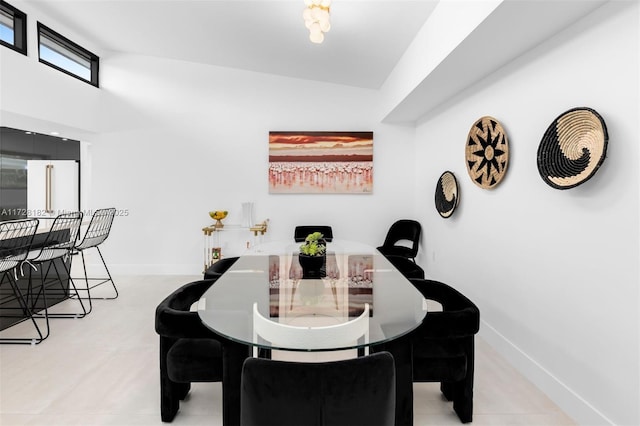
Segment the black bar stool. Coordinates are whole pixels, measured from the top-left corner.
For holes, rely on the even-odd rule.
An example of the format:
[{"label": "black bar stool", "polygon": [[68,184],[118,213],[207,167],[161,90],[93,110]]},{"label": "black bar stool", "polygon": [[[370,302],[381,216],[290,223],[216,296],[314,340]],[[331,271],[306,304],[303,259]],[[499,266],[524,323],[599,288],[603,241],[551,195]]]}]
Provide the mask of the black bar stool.
[{"label": "black bar stool", "polygon": [[[0,343],[9,344],[38,344],[49,336],[48,318],[45,312],[45,319],[47,323],[46,334],[42,332],[19,286],[17,272],[19,267],[28,255],[39,223],[38,219],[28,219],[3,222],[0,222],[0,287],[7,281],[11,287],[14,298],[7,298],[2,295],[0,306],[1,316],[8,318],[23,318],[15,323],[30,320],[34,326],[37,336],[31,337],[6,337],[0,338]],[[19,311],[20,313],[11,314],[10,311]],[[17,301],[18,306],[10,306]]]},{"label": "black bar stool", "polygon": [[[71,251],[78,237],[80,225],[83,217],[82,212],[72,212],[58,215],[55,219],[45,238],[44,242],[29,256],[25,262],[34,268],[40,270],[41,286],[38,292],[34,294],[31,269],[29,273],[29,282],[28,301],[32,307],[36,307],[42,296],[45,308],[45,315],[49,318],[82,318],[88,314],[81,299],[70,272],[70,262],[66,262],[70,257]],[[47,295],[76,299],[79,303],[80,311],[71,313],[64,312],[60,313],[50,313],[47,301]],[[69,283],[69,287],[65,289],[64,280],[56,263],[61,264]],[[53,266],[57,279],[47,282],[47,278]],[[52,288],[51,282],[57,283],[59,288]]]},{"label": "black bar stool", "polygon": [[[108,208],[104,209],[99,209],[95,211],[82,241],[74,245],[72,252],[74,255],[80,253],[82,260],[86,288],[80,288],[79,291],[86,292],[87,296],[82,298],[89,300],[89,309],[88,314],[92,309],[92,300],[96,299],[105,300],[112,300],[117,298],[119,294],[99,247],[109,236],[111,228],[116,212],[116,208]],[[107,275],[107,277],[88,277],[84,253],[84,251],[95,247],[99,255]],[[91,296],[91,290],[101,285],[110,282],[114,290],[114,296],[96,298]],[[90,286],[88,281],[101,281]]]}]

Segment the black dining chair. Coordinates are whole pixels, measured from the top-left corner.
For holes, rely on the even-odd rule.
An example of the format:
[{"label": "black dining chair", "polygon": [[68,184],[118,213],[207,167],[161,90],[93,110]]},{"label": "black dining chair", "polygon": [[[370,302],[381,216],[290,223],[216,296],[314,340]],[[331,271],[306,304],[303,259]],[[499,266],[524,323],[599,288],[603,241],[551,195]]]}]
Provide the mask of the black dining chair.
[{"label": "black dining chair", "polygon": [[413,364],[413,382],[440,382],[440,389],[446,399],[453,402],[453,408],[462,423],[472,422],[473,412],[474,353],[474,338],[479,329],[479,310],[474,303],[456,289],[438,281],[414,279],[410,281],[420,291],[424,298],[435,301],[442,305],[442,311],[429,312],[420,326],[411,333]]},{"label": "black dining chair", "polygon": [[192,282],[181,287],[169,295],[157,306],[155,316],[155,329],[160,337],[160,375],[161,397],[161,418],[163,422],[172,422],[179,410],[180,400],[184,400],[190,389],[192,382],[220,382],[223,377],[223,359],[222,348],[219,336],[202,324],[197,312],[191,310],[191,307],[216,280],[212,279]]},{"label": "black dining chair", "polygon": [[306,237],[310,234],[316,232],[321,232],[327,242],[332,242],[333,238],[332,226],[296,226],[294,232],[294,242],[304,242]]},{"label": "black dining chair", "polygon": [[218,260],[208,267],[204,273],[204,279],[213,279],[218,278],[232,266],[240,257],[225,257]]},{"label": "black dining chair", "polygon": [[390,353],[382,351],[368,356],[339,361],[316,363],[277,361],[260,358],[247,358],[243,364],[241,384],[241,410],[240,425],[245,426],[256,426],[343,425],[356,426],[393,425],[395,421],[395,369],[394,360]]},{"label": "black dining chair", "polygon": [[8,300],[5,293],[2,293],[2,306],[0,310],[3,318],[11,318],[11,321],[21,322],[25,320],[31,321],[36,335],[29,337],[6,337],[0,338],[0,343],[11,344],[37,344],[48,338],[48,318],[45,314],[46,326],[46,332],[42,331],[35,318],[32,308],[28,303],[18,282],[18,272],[22,263],[28,256],[39,223],[39,219],[19,220],[0,222],[0,288],[7,282],[13,294],[13,300]]},{"label": "black dining chair", "polygon": [[402,275],[409,279],[415,278],[420,279],[425,279],[425,273],[423,269],[418,264],[411,260],[403,256],[392,255],[388,255],[384,257],[386,257]]},{"label": "black dining chair", "polygon": [[[115,208],[97,209],[93,215],[82,240],[76,243],[72,250],[72,254],[80,254],[81,256],[86,287],[84,288],[79,288],[79,291],[86,292],[86,297],[82,298],[89,300],[88,314],[92,309],[92,300],[97,298],[91,295],[91,290],[106,283],[110,283],[114,292],[114,296],[102,297],[98,297],[97,299],[106,300],[116,299],[118,296],[118,291],[102,254],[99,246],[108,238],[116,212]],[[107,277],[88,277],[86,265],[85,251],[95,248],[101,259]],[[91,285],[88,281],[100,281]]]},{"label": "black dining chair", "polygon": [[[83,212],[71,212],[58,215],[54,220],[42,243],[37,248],[33,248],[24,263],[29,264],[29,288],[28,295],[29,301],[34,307],[38,304],[41,296],[45,306],[44,313],[49,318],[83,318],[88,314],[70,272],[71,252],[78,238],[80,226],[83,216]],[[75,312],[62,312],[52,313],[47,302],[48,295],[60,298],[66,298],[77,301],[79,310]],[[33,289],[32,269],[39,270],[41,285],[37,293]],[[55,273],[55,278],[49,278],[52,267]]]},{"label": "black dining chair", "polygon": [[[405,257],[414,261],[419,249],[419,243],[421,232],[421,227],[420,223],[414,220],[405,219],[401,219],[392,224],[388,231],[382,246],[376,248],[385,256],[400,256]],[[406,241],[407,246],[403,245]]]}]

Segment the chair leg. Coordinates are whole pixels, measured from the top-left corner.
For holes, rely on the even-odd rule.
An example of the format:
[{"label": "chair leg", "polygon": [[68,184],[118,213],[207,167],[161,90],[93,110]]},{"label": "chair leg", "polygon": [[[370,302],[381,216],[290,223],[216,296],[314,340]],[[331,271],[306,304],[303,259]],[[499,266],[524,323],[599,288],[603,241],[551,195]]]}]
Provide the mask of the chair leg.
[{"label": "chair leg", "polygon": [[37,334],[37,336],[32,337],[0,338],[0,343],[7,344],[30,344],[32,345],[39,344],[49,336],[49,326],[48,317],[45,309],[45,318],[46,332],[44,335],[35,318],[34,314],[30,308],[27,301],[19,287],[17,282],[12,279],[9,270],[2,275],[2,279],[0,279],[0,285],[6,276],[12,288],[13,292],[23,314],[24,319],[20,320],[19,323],[28,319],[31,321]]},{"label": "chair leg", "polygon": [[[83,313],[61,314],[54,314],[53,318],[57,317],[68,318],[82,318],[91,312],[92,308],[91,299],[89,299],[89,311],[86,310],[74,281],[73,280],[70,269],[64,261],[62,263],[65,271],[69,279],[69,299],[77,299],[79,303]],[[56,265],[54,260],[54,262],[52,262],[61,287],[63,289],[61,276]],[[71,294],[71,287],[75,295],[75,296]]]},{"label": "chair leg", "polygon": [[[83,299],[104,300],[113,300],[118,298],[119,294],[116,286],[113,280],[100,249],[96,245],[96,249],[100,257],[105,271],[108,277],[98,278],[92,278],[88,277],[85,259],[84,254],[84,250],[77,250],[81,255],[83,267],[84,275],[84,279],[86,284],[86,288],[82,288],[79,290],[87,292],[87,297],[83,297]],[[113,288],[114,292],[114,296],[104,297],[99,297],[91,296],[90,290],[95,288],[109,282]],[[99,281],[101,282],[91,285],[89,284],[89,281]]]},{"label": "chair leg", "polygon": [[172,422],[178,412],[179,406],[179,399],[176,394],[177,394],[176,383],[171,381],[166,375],[161,374],[160,380],[161,384],[161,418],[162,422]]},{"label": "chair leg", "polygon": [[474,374],[474,356],[475,350],[473,337],[468,339],[467,339],[464,345],[467,361],[467,370],[464,379],[453,384],[453,407],[458,416],[463,423],[467,423],[472,422],[473,410],[473,396]]},{"label": "chair leg", "polygon": [[111,275],[109,270],[104,259],[100,249],[98,248],[100,247],[96,247],[101,259],[106,272],[108,276],[108,280],[104,282],[110,282],[113,287],[115,294],[115,296],[106,298],[104,299],[110,299],[109,300],[117,298],[119,294]]},{"label": "chair leg", "polygon": [[473,408],[473,391],[472,386],[469,386],[468,380],[464,380],[455,384],[455,388],[453,404],[453,408],[462,423],[468,423],[472,422]]},{"label": "chair leg", "polygon": [[177,395],[180,400],[184,400],[188,394],[190,390],[191,386],[191,383],[178,383],[177,386],[178,391],[178,395]]},{"label": "chair leg", "polygon": [[454,398],[454,384],[450,382],[441,382],[440,388],[441,392],[446,399],[448,401],[452,401]]},{"label": "chair leg", "polygon": [[[51,260],[49,266],[45,272],[41,265],[40,271],[41,279],[41,287],[35,299],[31,303],[34,308],[41,295],[42,295],[45,307],[45,312],[49,318],[84,318],[91,310],[91,304],[89,312],[86,310],[73,280],[69,269],[64,261],[62,263],[65,271],[69,279],[69,290],[65,289],[62,283],[62,278],[56,265],[55,260]],[[81,312],[69,313],[54,313],[48,312],[48,305],[46,299],[47,288],[46,278],[48,275],[51,268],[52,264],[56,274],[58,283],[64,294],[68,296],[69,299],[77,300],[81,308]],[[31,286],[31,275],[30,277],[30,288]]]}]

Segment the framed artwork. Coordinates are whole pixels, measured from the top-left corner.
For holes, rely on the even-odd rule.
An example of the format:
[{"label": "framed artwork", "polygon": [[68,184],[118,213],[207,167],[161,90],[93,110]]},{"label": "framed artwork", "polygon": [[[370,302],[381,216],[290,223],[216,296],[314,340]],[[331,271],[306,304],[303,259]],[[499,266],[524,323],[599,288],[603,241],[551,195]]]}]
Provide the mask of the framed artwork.
[{"label": "framed artwork", "polygon": [[370,194],[373,189],[373,132],[309,132],[275,131],[269,133],[269,193],[333,193]]}]

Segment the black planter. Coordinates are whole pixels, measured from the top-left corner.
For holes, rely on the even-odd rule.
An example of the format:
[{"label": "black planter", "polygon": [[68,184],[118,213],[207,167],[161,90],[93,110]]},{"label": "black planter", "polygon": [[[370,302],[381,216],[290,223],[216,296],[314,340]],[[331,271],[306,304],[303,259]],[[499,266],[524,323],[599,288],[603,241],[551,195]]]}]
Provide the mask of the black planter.
[{"label": "black planter", "polygon": [[303,279],[321,278],[326,276],[326,255],[318,256],[311,256],[303,254],[299,254],[299,262],[303,272]]}]

